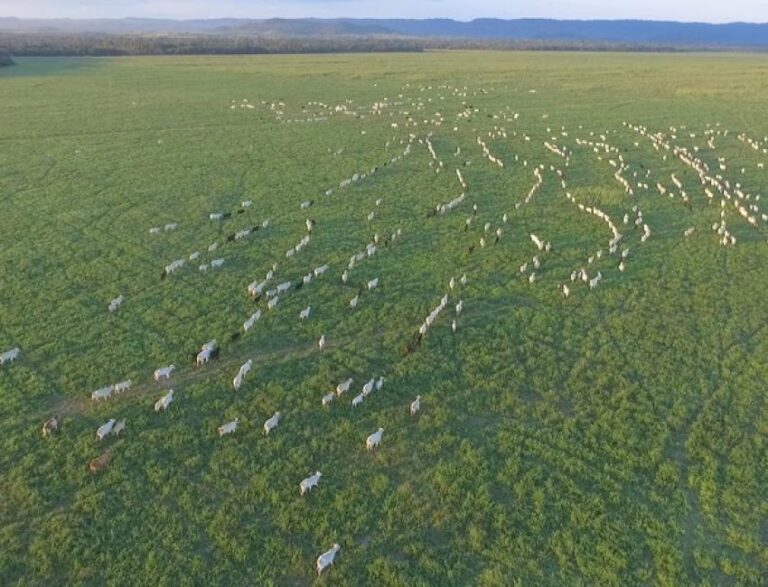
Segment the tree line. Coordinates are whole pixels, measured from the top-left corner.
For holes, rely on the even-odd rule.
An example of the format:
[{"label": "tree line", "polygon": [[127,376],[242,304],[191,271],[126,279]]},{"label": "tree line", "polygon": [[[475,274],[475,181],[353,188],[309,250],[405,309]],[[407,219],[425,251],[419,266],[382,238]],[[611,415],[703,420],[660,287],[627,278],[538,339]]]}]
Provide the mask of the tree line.
[{"label": "tree line", "polygon": [[663,45],[587,41],[489,40],[480,39],[424,38],[379,35],[373,36],[296,36],[274,37],[186,34],[141,35],[135,34],[78,34],[6,33],[0,35],[0,62],[3,52],[14,56],[113,56],[136,55],[253,54],[361,52],[421,52],[427,50],[447,50],[452,49],[475,50],[602,51],[675,52],[711,50],[724,50],[720,47]]},{"label": "tree line", "polygon": [[0,52],[0,67],[14,65],[14,62],[9,55],[4,53]]}]

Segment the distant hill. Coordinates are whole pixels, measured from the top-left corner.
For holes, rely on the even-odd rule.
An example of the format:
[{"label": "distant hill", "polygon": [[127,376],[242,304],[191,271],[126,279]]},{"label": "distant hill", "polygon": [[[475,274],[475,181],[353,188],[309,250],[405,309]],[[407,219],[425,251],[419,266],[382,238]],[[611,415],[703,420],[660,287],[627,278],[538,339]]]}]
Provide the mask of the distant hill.
[{"label": "distant hill", "polygon": [[4,54],[0,53],[0,67],[13,65],[15,64],[14,62],[9,55]]},{"label": "distant hill", "polygon": [[405,19],[233,19],[187,20],[138,19],[69,20],[65,19],[40,20],[0,18],[0,33],[33,34],[190,34],[272,37],[369,37],[384,36],[501,41],[589,42],[640,45],[753,48],[768,49],[768,24],[737,23],[717,24],[627,20],[589,20],[583,21],[535,19],[504,20],[500,19],[478,19],[467,22],[444,19],[409,20]]}]

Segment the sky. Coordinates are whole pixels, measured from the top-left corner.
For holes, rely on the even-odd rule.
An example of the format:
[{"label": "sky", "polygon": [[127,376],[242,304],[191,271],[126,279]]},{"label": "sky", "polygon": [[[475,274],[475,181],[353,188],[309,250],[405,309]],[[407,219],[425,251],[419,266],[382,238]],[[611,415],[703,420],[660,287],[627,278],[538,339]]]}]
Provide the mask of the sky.
[{"label": "sky", "polygon": [[25,18],[111,18],[134,17],[165,18],[211,18],[234,17],[244,18],[353,17],[388,18],[429,18],[440,17],[468,20],[481,17],[514,18],[533,17],[571,19],[607,19],[632,18],[651,20],[674,20],[704,22],[768,22],[768,0],[476,0],[0,0],[0,17],[14,16]]}]

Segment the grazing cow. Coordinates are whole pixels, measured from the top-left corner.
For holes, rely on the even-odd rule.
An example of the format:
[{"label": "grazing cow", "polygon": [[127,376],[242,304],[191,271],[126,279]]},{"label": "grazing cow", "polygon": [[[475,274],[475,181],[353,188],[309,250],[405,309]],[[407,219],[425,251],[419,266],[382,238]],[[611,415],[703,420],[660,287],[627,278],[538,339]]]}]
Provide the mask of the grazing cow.
[{"label": "grazing cow", "polygon": [[326,406],[330,404],[336,397],[337,396],[333,393],[329,393],[322,397],[322,406]]},{"label": "grazing cow", "polygon": [[221,426],[217,430],[220,438],[225,435],[234,433],[237,428],[239,424],[239,418],[229,422]]},{"label": "grazing cow", "polygon": [[304,495],[308,492],[310,492],[313,487],[317,486],[322,475],[318,470],[316,473],[308,477],[301,481],[300,486],[300,495]]},{"label": "grazing cow", "polygon": [[300,320],[305,320],[309,318],[311,311],[311,307],[306,308],[300,312],[299,316]]},{"label": "grazing cow", "polygon": [[379,283],[379,279],[378,277],[371,280],[367,282],[367,288],[369,291],[374,289],[378,287]]},{"label": "grazing cow", "polygon": [[265,422],[263,426],[265,436],[269,434],[272,430],[278,426],[281,416],[281,412],[275,412],[275,414],[267,420]]},{"label": "grazing cow", "polygon": [[18,357],[20,353],[20,349],[16,347],[0,354],[0,366],[6,363],[15,361]]},{"label": "grazing cow", "polygon": [[92,392],[91,397],[93,401],[99,401],[111,397],[115,387],[111,385],[106,387],[98,389]]},{"label": "grazing cow", "polygon": [[383,431],[384,433],[384,428],[379,428],[377,431],[367,437],[366,442],[366,449],[369,451],[379,446],[382,439]]},{"label": "grazing cow", "polygon": [[350,300],[349,304],[350,308],[355,309],[358,304],[359,300],[359,296],[357,295]]},{"label": "grazing cow", "polygon": [[126,429],[126,419],[122,419],[115,424],[111,432],[113,435],[117,436],[123,431]]},{"label": "grazing cow", "polygon": [[568,298],[570,294],[570,290],[568,286],[565,284],[562,285],[562,289],[563,295],[567,298]]},{"label": "grazing cow", "polygon": [[314,200],[309,200],[301,203],[300,208],[303,209],[307,209],[313,205],[314,204]]},{"label": "grazing cow", "polygon": [[342,277],[341,278],[343,283],[345,284],[348,282],[349,276],[348,271],[346,270],[342,273]]},{"label": "grazing cow", "polygon": [[455,309],[456,313],[457,317],[458,316],[462,313],[464,305],[463,300],[460,300],[456,305]]},{"label": "grazing cow", "polygon": [[175,365],[171,365],[166,367],[155,370],[154,375],[154,379],[157,383],[162,379],[168,380],[171,376],[176,367]]},{"label": "grazing cow", "polygon": [[210,266],[213,268],[217,268],[222,267],[225,261],[223,258],[218,258],[211,261]]},{"label": "grazing cow", "polygon": [[384,382],[384,377],[382,376],[380,376],[376,382],[375,385],[375,389],[378,391],[382,389]]},{"label": "grazing cow", "polygon": [[352,401],[352,406],[355,407],[363,403],[365,396],[362,394],[358,394],[360,395],[355,396]]},{"label": "grazing cow", "polygon": [[326,338],[324,334],[322,334],[318,342],[318,346],[319,350],[323,350],[325,348],[326,344]]},{"label": "grazing cow", "polygon": [[268,303],[268,310],[272,310],[278,305],[279,301],[279,297],[275,296],[270,299]]},{"label": "grazing cow", "polygon": [[112,430],[115,423],[115,419],[110,419],[110,420],[98,428],[96,432],[96,435],[99,441],[101,441],[110,434]]},{"label": "grazing cow", "polygon": [[52,435],[52,433],[58,431],[58,421],[57,416],[53,416],[44,422],[42,429],[42,434],[45,439]]},{"label": "grazing cow", "polygon": [[454,331],[454,334],[457,330],[457,321],[454,319],[452,322],[451,327],[453,333]]},{"label": "grazing cow", "polygon": [[89,469],[91,473],[96,473],[106,468],[110,462],[112,454],[111,450],[107,450],[98,457],[91,460],[89,464]]},{"label": "grazing cow", "polygon": [[350,378],[337,385],[336,390],[337,395],[341,396],[340,395],[346,392],[350,389],[351,385],[353,382],[353,378]]},{"label": "grazing cow", "polygon": [[328,567],[333,565],[335,557],[340,548],[339,544],[334,544],[332,548],[319,556],[317,560],[316,565],[318,576]]},{"label": "grazing cow", "polygon": [[544,250],[545,246],[543,241],[536,235],[534,234],[530,234],[530,237],[533,242],[540,251]]},{"label": "grazing cow", "polygon": [[170,389],[167,394],[160,398],[154,405],[154,411],[159,412],[160,410],[165,411],[173,400],[173,393],[174,393],[173,389]]}]

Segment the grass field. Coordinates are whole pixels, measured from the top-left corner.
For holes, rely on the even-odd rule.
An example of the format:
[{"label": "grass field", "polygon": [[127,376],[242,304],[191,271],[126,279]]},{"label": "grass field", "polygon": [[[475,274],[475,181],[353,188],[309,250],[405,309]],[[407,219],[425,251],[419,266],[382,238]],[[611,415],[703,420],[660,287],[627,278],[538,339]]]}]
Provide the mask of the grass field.
[{"label": "grass field", "polygon": [[[759,585],[768,575],[768,338],[765,297],[768,286],[768,235],[759,194],[768,190],[767,56],[496,53],[85,59],[23,59],[0,73],[0,352],[19,346],[19,360],[0,366],[0,584],[306,585]],[[278,263],[270,288],[328,263],[328,272],[283,295],[274,311],[245,291]],[[221,343],[220,358],[203,367],[193,366],[193,354],[211,338]],[[90,401],[91,391],[128,378],[134,389],[101,402]],[[446,293],[450,300],[419,345],[412,344],[420,324]],[[125,433],[98,442],[94,431],[110,418],[127,420]],[[386,384],[355,409],[350,403],[366,381],[383,374]],[[569,200],[605,212],[624,238],[611,255],[609,225]],[[316,580],[315,559],[335,543],[342,546],[333,566]],[[378,233],[378,253],[356,264],[342,284],[349,257],[364,250]],[[87,463],[110,447],[113,457],[108,469],[92,475]],[[352,390],[323,408],[321,398],[351,376]],[[285,253],[306,234],[305,219],[316,220],[309,245],[289,258]],[[431,212],[462,194],[456,168],[468,185],[464,201],[442,215]],[[202,255],[162,280],[163,267],[196,251]],[[178,368],[167,385],[152,381],[153,370],[174,363]],[[255,367],[237,392],[231,381],[247,358]],[[298,483],[319,469],[320,485],[301,498]],[[364,439],[379,427],[386,428],[380,448],[367,453]],[[176,398],[165,414],[152,410],[168,386]],[[724,246],[712,227],[722,219],[736,244]],[[41,424],[58,413],[59,432],[41,439]],[[257,308],[264,314],[251,331],[231,340]],[[233,243],[226,236],[266,221],[268,225]],[[261,425],[277,410],[281,424],[265,438]],[[216,428],[238,417],[236,433],[219,439]],[[728,194],[702,183],[691,158]],[[597,288],[569,279],[582,266]],[[531,232],[552,244],[551,252],[537,251]],[[121,293],[126,301],[114,314],[106,306]],[[411,418],[408,405],[419,394],[422,410]],[[525,204],[540,164],[541,184]],[[213,212],[233,212],[227,220],[209,220]],[[217,257],[224,267],[197,270]],[[371,292],[364,285],[377,276],[381,285]],[[173,221],[177,230],[148,232]],[[530,284],[534,255],[542,262]],[[755,217],[752,227],[735,206]],[[354,174],[366,176],[340,188]],[[360,291],[357,309],[347,304]]]}]

